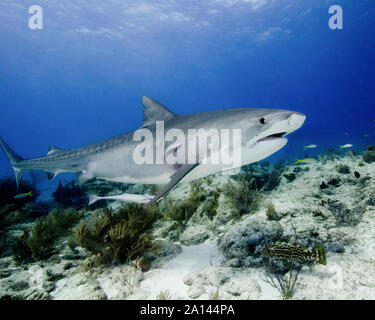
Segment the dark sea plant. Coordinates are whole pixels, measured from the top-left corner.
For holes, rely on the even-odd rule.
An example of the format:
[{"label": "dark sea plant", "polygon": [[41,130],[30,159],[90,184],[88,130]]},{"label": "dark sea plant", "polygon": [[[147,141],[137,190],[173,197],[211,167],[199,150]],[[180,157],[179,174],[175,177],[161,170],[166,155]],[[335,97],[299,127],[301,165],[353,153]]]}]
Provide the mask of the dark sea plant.
[{"label": "dark sea plant", "polygon": [[285,261],[276,260],[271,257],[263,257],[263,263],[265,274],[265,281],[278,290],[282,296],[284,300],[291,299],[295,293],[295,288],[298,278],[302,266],[294,261],[290,260],[283,260]]},{"label": "dark sea plant", "polygon": [[212,223],[212,222],[214,218],[217,214],[217,209],[219,204],[220,190],[219,191],[218,189],[214,191],[212,195],[208,200],[208,204],[206,208],[205,209],[205,213]]},{"label": "dark sea plant", "polygon": [[247,213],[250,213],[257,209],[259,205],[261,196],[259,191],[253,188],[252,182],[247,179],[243,178],[235,183],[230,181],[222,187],[222,192],[226,197],[230,206],[231,206],[233,216],[237,218]]},{"label": "dark sea plant", "polygon": [[166,219],[178,222],[180,227],[184,227],[203,201],[205,200],[206,196],[204,195],[204,191],[201,185],[202,180],[198,180],[190,182],[190,192],[188,198],[182,200],[176,200],[166,199],[161,206],[161,211],[163,212]]},{"label": "dark sea plant", "polygon": [[154,223],[160,216],[156,207],[152,206],[147,207],[138,204],[130,203],[123,206],[116,212],[108,208],[100,211],[96,211],[88,220],[83,220],[74,228],[71,236],[70,245],[72,249],[77,246],[81,246],[93,254],[96,258],[95,265],[130,261],[145,252],[155,250],[155,246],[151,234],[151,230]]},{"label": "dark sea plant", "polygon": [[63,207],[65,208],[73,206],[77,208],[81,208],[87,204],[87,199],[85,195],[86,191],[83,187],[79,186],[74,180],[64,185],[60,181],[58,186],[53,195],[55,201]]},{"label": "dark sea plant", "polygon": [[46,259],[56,252],[55,244],[58,238],[69,233],[69,229],[82,217],[83,213],[82,211],[77,211],[72,208],[66,209],[56,208],[46,216],[36,220],[30,232],[26,230],[24,231],[23,235],[15,239],[13,245],[13,251],[16,258],[21,261],[22,260],[32,259],[36,261]]}]

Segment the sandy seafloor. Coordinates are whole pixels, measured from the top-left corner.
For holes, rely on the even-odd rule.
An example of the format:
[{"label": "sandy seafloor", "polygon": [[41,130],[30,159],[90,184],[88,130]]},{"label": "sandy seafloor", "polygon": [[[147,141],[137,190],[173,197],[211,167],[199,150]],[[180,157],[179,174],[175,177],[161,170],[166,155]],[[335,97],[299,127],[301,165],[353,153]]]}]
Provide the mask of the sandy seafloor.
[{"label": "sandy seafloor", "polygon": [[[62,250],[49,260],[20,265],[10,256],[0,258],[0,295],[4,298],[39,299],[156,299],[160,292],[167,292],[170,299],[211,299],[215,297],[221,299],[282,299],[280,293],[265,281],[265,274],[262,267],[247,263],[240,242],[262,229],[282,228],[284,237],[311,244],[311,234],[315,234],[316,241],[325,243],[327,251],[327,265],[315,265],[313,269],[304,266],[298,279],[293,299],[375,299],[375,163],[366,163],[361,167],[362,156],[349,153],[344,157],[339,157],[301,166],[304,170],[296,174],[296,179],[290,182],[283,176],[277,188],[264,194],[259,209],[236,220],[228,218],[230,209],[224,196],[220,196],[218,213],[211,224],[206,216],[197,211],[189,221],[186,228],[177,241],[172,241],[167,234],[168,222],[158,222],[153,235],[163,243],[163,252],[149,271],[142,272],[123,264],[105,267],[88,273],[81,265],[88,254],[81,247],[74,255],[66,244],[67,240],[62,240]],[[322,201],[340,203],[341,209],[349,214],[361,208],[362,220],[356,225],[339,226],[333,212],[328,205],[321,206]],[[207,192],[216,188],[231,179],[228,175],[216,174],[211,185],[203,184]],[[188,195],[189,184],[180,184],[170,192],[171,198],[183,198]],[[266,207],[271,201],[282,218],[277,221],[269,221],[266,216]],[[340,179],[340,185],[322,190],[319,186],[333,178]],[[340,164],[349,165],[350,174],[337,173],[336,167]],[[285,172],[292,172],[296,166],[289,165]],[[361,179],[354,176],[355,170],[360,173]],[[233,245],[229,250],[223,244]],[[318,209],[322,215],[313,214]],[[112,201],[112,207],[120,204]]]}]

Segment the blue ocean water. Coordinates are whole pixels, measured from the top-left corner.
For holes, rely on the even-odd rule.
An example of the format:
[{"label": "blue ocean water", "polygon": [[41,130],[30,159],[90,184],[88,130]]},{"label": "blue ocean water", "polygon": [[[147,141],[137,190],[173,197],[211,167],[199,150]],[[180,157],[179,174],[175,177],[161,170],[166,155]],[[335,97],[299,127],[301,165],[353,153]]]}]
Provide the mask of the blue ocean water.
[{"label": "blue ocean water", "polygon": [[[373,34],[375,19],[375,2],[346,0],[322,1],[231,0],[189,1],[159,0],[155,1],[43,0],[32,1],[2,0],[0,4],[0,134],[11,147],[24,158],[45,155],[50,145],[66,148],[74,148],[140,127],[142,119],[141,96],[146,95],[159,101],[176,113],[189,113],[236,107],[270,107],[294,110],[308,115],[304,126],[291,135],[287,146],[270,159],[285,158],[290,159],[306,156],[303,145],[317,144],[318,148],[308,151],[307,155],[318,154],[330,146],[336,147],[348,143],[353,144],[355,150],[362,150],[375,141],[375,96],[373,87],[375,74],[375,40]],[[29,9],[33,4],[43,7],[43,30],[31,30],[28,25]],[[332,15],[328,12],[330,5],[340,5],[343,10],[343,30],[331,30],[327,24]],[[4,154],[0,151],[0,176],[12,174],[12,169]]]}]

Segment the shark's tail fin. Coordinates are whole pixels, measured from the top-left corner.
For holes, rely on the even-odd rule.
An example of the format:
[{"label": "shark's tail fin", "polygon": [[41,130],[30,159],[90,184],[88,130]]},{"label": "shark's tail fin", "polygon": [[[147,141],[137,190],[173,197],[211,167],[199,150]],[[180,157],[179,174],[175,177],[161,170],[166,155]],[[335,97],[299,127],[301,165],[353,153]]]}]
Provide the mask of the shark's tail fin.
[{"label": "shark's tail fin", "polygon": [[90,206],[102,198],[96,195],[91,194],[90,193],[89,198],[88,206]]},{"label": "shark's tail fin", "polygon": [[0,145],[4,151],[14,170],[17,186],[17,193],[19,189],[19,184],[21,177],[22,173],[22,169],[19,168],[19,164],[22,162],[23,158],[21,157],[8,146],[4,140],[0,137]]}]

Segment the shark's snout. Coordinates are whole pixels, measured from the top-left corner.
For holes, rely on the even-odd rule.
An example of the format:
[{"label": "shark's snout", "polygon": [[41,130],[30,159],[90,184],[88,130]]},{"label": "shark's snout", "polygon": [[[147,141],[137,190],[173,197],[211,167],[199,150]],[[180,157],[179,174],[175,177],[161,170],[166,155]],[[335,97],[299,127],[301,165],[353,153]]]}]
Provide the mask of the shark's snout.
[{"label": "shark's snout", "polygon": [[295,112],[290,115],[288,119],[288,123],[290,127],[289,133],[296,130],[301,127],[306,119],[306,117],[304,114]]}]

